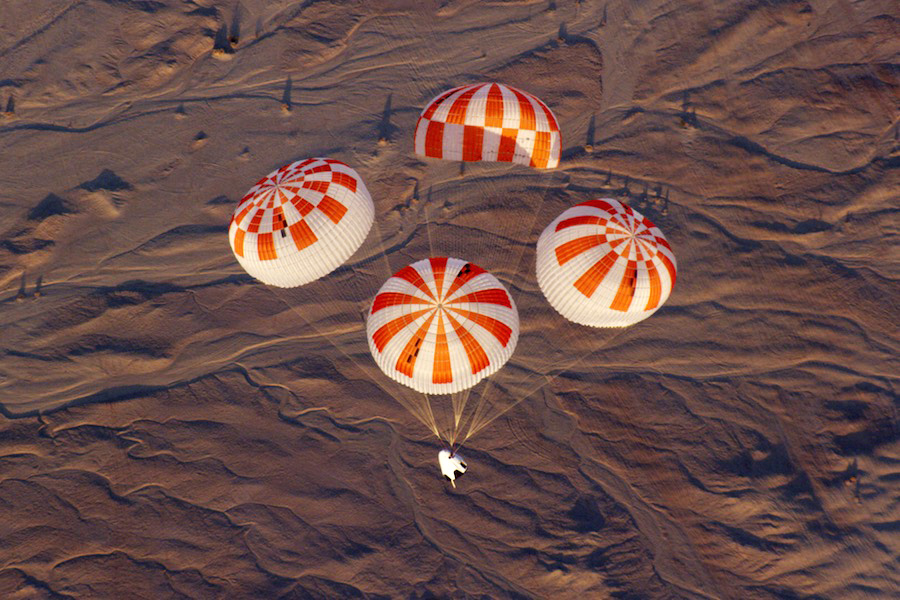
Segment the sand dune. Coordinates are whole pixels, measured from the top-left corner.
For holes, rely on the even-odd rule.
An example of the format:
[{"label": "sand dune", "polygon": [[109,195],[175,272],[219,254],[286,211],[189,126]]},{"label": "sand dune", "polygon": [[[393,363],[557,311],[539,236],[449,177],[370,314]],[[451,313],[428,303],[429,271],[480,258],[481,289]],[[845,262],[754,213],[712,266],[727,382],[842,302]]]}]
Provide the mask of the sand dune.
[{"label": "sand dune", "polygon": [[[898,440],[898,139],[898,14],[892,2],[600,2],[567,0],[504,2],[67,0],[5,3],[0,18],[0,478],[0,598],[895,598],[900,587],[900,444]],[[418,398],[386,381],[367,354],[363,316],[376,289],[395,270],[434,252],[474,260],[504,281],[520,308],[523,334],[511,363],[469,398],[486,398],[491,422],[464,444],[471,470],[454,490],[437,477],[437,441],[413,413]],[[567,206],[601,195],[615,197],[644,213],[665,232],[678,258],[678,281],[668,303],[650,319],[624,331],[591,330],[566,322],[544,303],[534,278],[534,245],[543,227]],[[312,155],[341,159],[361,173],[376,203],[376,228],[346,266],[297,291],[268,288],[245,274],[231,255],[226,233],[231,212],[242,194],[271,169]],[[424,104],[445,88],[485,80],[499,80],[542,97],[560,120],[564,154],[557,170],[419,159],[412,152],[414,124]]]}]

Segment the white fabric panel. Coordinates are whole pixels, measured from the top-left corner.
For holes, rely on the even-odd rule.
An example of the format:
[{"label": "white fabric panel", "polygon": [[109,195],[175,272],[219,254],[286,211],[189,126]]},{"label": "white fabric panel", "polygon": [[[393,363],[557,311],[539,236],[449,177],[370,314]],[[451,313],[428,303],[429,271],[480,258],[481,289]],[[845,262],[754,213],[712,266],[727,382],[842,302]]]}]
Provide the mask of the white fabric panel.
[{"label": "white fabric panel", "polygon": [[484,127],[486,116],[486,107],[488,95],[491,86],[487,85],[480,85],[470,99],[466,112],[464,122],[465,125]]}]

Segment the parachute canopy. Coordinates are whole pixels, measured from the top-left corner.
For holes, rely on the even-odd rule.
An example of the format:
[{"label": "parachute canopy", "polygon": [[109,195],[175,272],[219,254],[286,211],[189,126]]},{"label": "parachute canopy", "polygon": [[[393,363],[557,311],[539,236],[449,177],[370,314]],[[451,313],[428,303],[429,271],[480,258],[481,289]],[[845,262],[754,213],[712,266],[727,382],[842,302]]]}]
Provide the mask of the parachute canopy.
[{"label": "parachute canopy", "polygon": [[364,241],[374,221],[374,206],[370,195],[357,172],[340,161],[324,158],[311,158],[282,167],[263,178],[242,198],[233,214],[229,231],[229,242],[239,263],[252,276],[267,284],[280,287],[294,287],[311,282],[333,271],[352,255]]},{"label": "parachute canopy", "polygon": [[454,258],[438,257],[419,261],[400,270],[387,280],[375,297],[366,325],[370,350],[380,368],[391,378],[420,392],[428,394],[451,394],[472,387],[482,379],[498,370],[512,355],[519,335],[519,318],[514,302],[505,288],[494,276],[475,264]]},{"label": "parachute canopy", "polygon": [[622,327],[636,323],[652,315],[669,297],[676,278],[676,259],[663,233],[650,221],[628,206],[614,199],[606,198],[587,201],[565,210],[542,232],[537,245],[537,278],[540,288],[551,305],[565,318],[580,324],[596,327]]},{"label": "parachute canopy", "polygon": [[510,162],[540,168],[555,168],[559,163],[561,140],[557,120],[546,104],[531,94],[497,83],[481,83],[454,88],[438,96],[428,104],[418,119],[415,135],[415,153],[421,156],[460,161],[485,161]]}]

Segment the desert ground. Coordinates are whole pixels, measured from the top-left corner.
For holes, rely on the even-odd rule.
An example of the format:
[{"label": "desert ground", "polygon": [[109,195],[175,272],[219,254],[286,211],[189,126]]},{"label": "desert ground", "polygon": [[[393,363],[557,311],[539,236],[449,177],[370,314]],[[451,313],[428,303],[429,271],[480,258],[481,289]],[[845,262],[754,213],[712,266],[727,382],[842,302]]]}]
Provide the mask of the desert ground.
[{"label": "desert ground", "polygon": [[[890,599],[900,595],[900,426],[898,422],[900,229],[900,12],[892,0],[387,1],[3,0],[0,17],[0,598],[521,598]],[[491,270],[515,296],[523,333],[511,362],[467,398],[485,423],[462,446],[470,468],[455,490],[440,478],[436,457],[442,444],[422,421],[423,398],[387,380],[368,355],[364,318],[376,290],[398,268],[431,255],[459,256]],[[678,258],[678,280],[668,302],[648,320],[622,330],[592,329],[567,322],[546,305],[534,278],[534,245],[543,228],[568,205],[599,197],[619,198],[664,230]],[[300,289],[271,288],[246,275],[232,255],[226,231],[237,200],[262,176],[292,161],[318,156],[340,159],[360,172],[376,204],[376,223],[359,252],[333,273]],[[552,108],[562,129],[562,161],[557,169],[425,159],[413,154],[415,120],[428,101],[447,88],[495,80],[532,92]]]}]

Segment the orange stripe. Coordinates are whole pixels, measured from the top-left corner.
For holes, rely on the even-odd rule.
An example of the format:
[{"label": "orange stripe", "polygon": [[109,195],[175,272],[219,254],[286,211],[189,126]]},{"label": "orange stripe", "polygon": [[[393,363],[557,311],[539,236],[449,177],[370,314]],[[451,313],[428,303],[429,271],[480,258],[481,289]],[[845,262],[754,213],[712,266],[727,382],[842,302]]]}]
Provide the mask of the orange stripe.
[{"label": "orange stripe", "polygon": [[518,129],[536,130],[536,119],[533,107],[531,103],[523,93],[513,88],[508,88],[514,93],[518,100],[520,109],[520,117]]},{"label": "orange stripe", "polygon": [[386,307],[408,304],[430,304],[430,302],[411,295],[397,292],[384,292],[377,295],[373,303],[372,314]]},{"label": "orange stripe", "polygon": [[627,311],[633,299],[636,285],[636,268],[637,264],[635,261],[629,260],[615,297],[610,306],[611,310]]},{"label": "orange stripe", "polygon": [[273,260],[277,258],[275,251],[272,233],[264,233],[257,236],[258,255],[260,260]]},{"label": "orange stripe", "polygon": [[605,218],[596,216],[579,216],[563,220],[556,226],[555,231],[559,231],[566,228],[581,225],[596,225],[600,226],[604,225],[607,221]]},{"label": "orange stripe", "polygon": [[431,102],[426,108],[420,118],[423,119],[430,119],[437,109],[445,100],[458,91],[464,88],[466,86],[462,86],[451,89],[445,92],[434,99]]},{"label": "orange stripe", "polygon": [[411,266],[406,266],[392,276],[407,281],[415,286],[429,297],[434,300],[434,296],[419,272]]},{"label": "orange stripe", "polygon": [[620,212],[620,211],[607,201],[600,199],[594,199],[575,205],[578,206],[589,206],[593,207],[598,208],[607,212],[616,214]]},{"label": "orange stripe", "polygon": [[645,261],[643,249],[641,244],[636,237],[632,242],[634,246],[636,256],[636,260],[640,262],[644,262]]},{"label": "orange stripe", "polygon": [[476,374],[485,368],[490,364],[489,358],[482,347],[472,334],[468,331],[447,312],[447,318],[453,327],[455,332],[462,343],[471,367],[472,374]]},{"label": "orange stripe", "polygon": [[499,288],[492,288],[494,289],[479,290],[470,294],[446,301],[446,303],[451,304],[467,302],[472,303],[482,303],[497,304],[511,308],[510,298],[504,290]]},{"label": "orange stripe", "polygon": [[332,167],[328,164],[321,164],[306,170],[303,173],[307,175],[321,172],[332,171]]},{"label": "orange stripe", "polygon": [[560,266],[565,264],[577,256],[590,249],[600,245],[606,241],[605,235],[601,234],[594,234],[573,239],[560,245],[555,249],[557,260]]},{"label": "orange stripe", "polygon": [[424,309],[412,313],[406,314],[387,323],[374,332],[372,338],[379,352],[383,351],[388,342],[408,325],[427,312],[433,309]]},{"label": "orange stripe", "polygon": [[505,348],[508,343],[512,333],[512,329],[502,322],[489,316],[471,311],[449,307],[447,308],[477,324],[485,329],[495,336]]},{"label": "orange stripe", "polygon": [[238,206],[240,206],[246,202],[251,202],[248,206],[253,204],[255,200],[259,190],[255,190],[256,186],[250,190],[238,202]]},{"label": "orange stripe", "polygon": [[459,124],[461,125],[465,123],[466,112],[472,97],[482,86],[476,85],[467,90],[456,98],[450,108],[445,122],[451,124]]},{"label": "orange stripe", "polygon": [[434,276],[434,282],[436,293],[438,298],[442,297],[441,291],[442,289],[448,257],[434,257],[429,259],[432,272]]},{"label": "orange stripe", "polygon": [[530,166],[538,168],[548,168],[551,146],[551,134],[548,132],[541,132],[539,131],[535,133],[535,139]]},{"label": "orange stripe", "polygon": [[346,187],[352,192],[356,192],[357,188],[357,180],[349,174],[338,171],[334,171],[332,174],[332,183]]},{"label": "orange stripe", "polygon": [[619,218],[619,215],[614,215],[606,224],[607,233],[616,233],[627,234],[631,233],[629,226],[627,224],[623,224]]},{"label": "orange stripe", "polygon": [[504,106],[502,92],[497,84],[493,83],[490,87],[487,98],[486,105],[486,113],[485,126],[490,127],[503,128]]},{"label": "orange stripe", "polygon": [[[274,183],[270,176],[267,175],[255,183],[253,187],[268,187]],[[257,190],[253,195],[257,194],[262,190]],[[248,192],[248,196],[250,195]]]},{"label": "orange stripe", "polygon": [[234,250],[237,255],[244,258],[244,250],[243,250],[245,234],[244,230],[238,228],[235,233],[234,246]]},{"label": "orange stripe", "polygon": [[671,247],[668,242],[664,238],[657,236],[654,235],[654,238],[657,244],[662,246],[669,250],[673,255],[674,253]]},{"label": "orange stripe", "polygon": [[399,357],[395,367],[398,371],[411,378],[414,367],[424,337],[434,318],[436,311],[434,311],[426,320],[416,333],[410,339]]},{"label": "orange stripe", "polygon": [[295,197],[290,201],[293,205],[301,215],[304,217],[312,211],[314,207],[313,205],[304,199],[299,197]]},{"label": "orange stripe", "polygon": [[[624,237],[612,240],[607,240],[610,246],[614,249],[621,244],[626,242],[627,238]],[[625,253],[621,250],[617,250],[618,254],[621,255]]]},{"label": "orange stripe", "polygon": [[293,167],[291,165],[287,165],[279,171],[294,170],[299,170],[308,165],[318,160],[315,158],[310,158],[305,160]]},{"label": "orange stripe", "polygon": [[313,190],[319,192],[323,193],[327,193],[330,183],[325,181],[304,181],[301,186],[301,187]]},{"label": "orange stripe", "polygon": [[427,126],[425,144],[425,156],[436,158],[442,158],[443,142],[443,137],[444,123],[436,121],[429,121]]},{"label": "orange stripe", "polygon": [[478,161],[482,160],[484,128],[476,126],[465,125],[464,128],[462,161]]},{"label": "orange stripe", "polygon": [[326,215],[332,221],[336,224],[340,222],[347,211],[347,207],[330,197],[325,195],[316,207]]},{"label": "orange stripe", "polygon": [[272,222],[271,224],[273,231],[277,231],[281,229],[286,226],[285,223],[283,211],[281,205],[273,210],[272,215]]},{"label": "orange stripe", "polygon": [[486,272],[484,269],[472,263],[466,263],[457,274],[450,287],[444,297],[448,298],[452,297],[452,294],[463,285],[475,277]]},{"label": "orange stripe", "polygon": [[662,261],[668,272],[671,280],[671,284],[673,288],[676,280],[676,269],[674,265],[670,259],[666,255],[660,252],[656,256]]},{"label": "orange stripe", "polygon": [[240,224],[248,212],[255,207],[255,203],[248,203],[238,214],[234,219]]},{"label": "orange stripe", "polygon": [[603,279],[615,263],[618,256],[615,251],[611,251],[584,272],[580,278],[572,285],[588,298],[592,296]]},{"label": "orange stripe", "polygon": [[514,157],[517,145],[517,141],[518,129],[503,129],[501,133],[501,138],[498,150],[498,162],[511,162]]},{"label": "orange stripe", "polygon": [[648,272],[650,287],[650,295],[646,306],[644,310],[651,310],[657,307],[661,296],[661,284],[659,275],[655,265],[649,262],[645,263]]},{"label": "orange stripe", "polygon": [[253,216],[249,224],[248,223],[247,231],[250,233],[257,233],[260,226],[265,210],[258,210]]},{"label": "orange stripe", "polygon": [[443,320],[443,315],[439,312],[438,321],[438,327],[432,375],[432,382],[438,384],[451,383],[453,380],[451,363],[448,345]]},{"label": "orange stripe", "polygon": [[301,220],[288,227],[293,240],[298,250],[302,250],[319,240],[306,222]]}]

